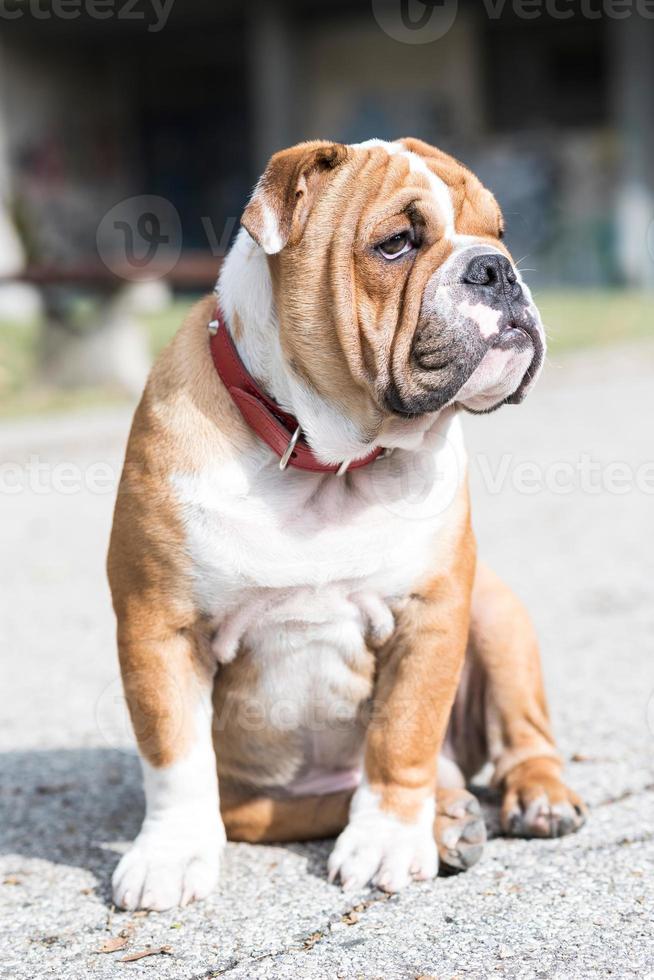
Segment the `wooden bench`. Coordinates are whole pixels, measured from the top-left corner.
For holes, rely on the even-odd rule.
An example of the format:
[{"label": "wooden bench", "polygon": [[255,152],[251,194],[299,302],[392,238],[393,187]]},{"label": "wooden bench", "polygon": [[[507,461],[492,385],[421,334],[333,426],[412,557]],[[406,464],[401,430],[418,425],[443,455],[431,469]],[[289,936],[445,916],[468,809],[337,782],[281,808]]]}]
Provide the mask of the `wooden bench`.
[{"label": "wooden bench", "polygon": [[[0,276],[0,284],[23,283],[37,287],[42,296],[44,320],[39,353],[40,373],[44,381],[57,387],[72,387],[100,385],[120,388],[137,395],[142,388],[150,363],[150,350],[141,315],[164,308],[167,296],[153,296],[152,284],[161,283],[170,288],[198,294],[209,294],[214,288],[222,259],[203,253],[182,255],[173,267],[149,264],[143,270],[126,264],[110,268],[98,261],[72,264],[31,264],[17,273]],[[91,311],[80,319],[79,296],[92,299]]]},{"label": "wooden bench", "polygon": [[162,281],[174,288],[199,292],[211,292],[215,283],[222,259],[203,253],[182,255],[172,269],[153,263],[141,270],[128,264],[114,266],[112,270],[102,263],[56,263],[30,264],[19,272],[0,276],[0,283],[21,282],[32,284],[38,287],[63,286],[77,287],[98,292],[113,292],[127,283]]}]

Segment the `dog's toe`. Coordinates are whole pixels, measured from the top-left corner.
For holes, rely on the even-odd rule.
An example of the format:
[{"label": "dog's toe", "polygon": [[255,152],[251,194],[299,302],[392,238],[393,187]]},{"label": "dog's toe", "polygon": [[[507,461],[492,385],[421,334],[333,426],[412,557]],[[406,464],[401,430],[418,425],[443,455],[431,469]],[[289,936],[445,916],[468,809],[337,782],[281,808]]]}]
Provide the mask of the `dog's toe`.
[{"label": "dog's toe", "polygon": [[473,795],[466,790],[439,790],[436,823],[436,837],[438,845],[441,873],[450,874],[466,870],[474,865],[480,859],[486,839],[486,830],[479,803]]}]

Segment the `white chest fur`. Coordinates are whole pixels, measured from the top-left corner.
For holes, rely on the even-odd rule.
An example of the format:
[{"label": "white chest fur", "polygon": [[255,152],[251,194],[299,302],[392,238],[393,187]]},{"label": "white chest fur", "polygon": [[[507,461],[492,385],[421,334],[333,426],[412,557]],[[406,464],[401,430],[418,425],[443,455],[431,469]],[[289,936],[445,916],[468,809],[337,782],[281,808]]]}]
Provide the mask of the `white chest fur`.
[{"label": "white chest fur", "polygon": [[369,634],[388,632],[391,606],[403,599],[434,562],[434,543],[464,476],[465,458],[459,421],[454,412],[447,412],[425,433],[420,451],[399,451],[343,478],[292,470],[281,473],[273,459],[266,463],[246,458],[214,465],[195,475],[178,474],[172,477],[184,520],[198,607],[214,621],[217,631],[215,649],[219,660],[229,661],[244,641],[252,651],[300,635],[304,641],[353,650]]}]

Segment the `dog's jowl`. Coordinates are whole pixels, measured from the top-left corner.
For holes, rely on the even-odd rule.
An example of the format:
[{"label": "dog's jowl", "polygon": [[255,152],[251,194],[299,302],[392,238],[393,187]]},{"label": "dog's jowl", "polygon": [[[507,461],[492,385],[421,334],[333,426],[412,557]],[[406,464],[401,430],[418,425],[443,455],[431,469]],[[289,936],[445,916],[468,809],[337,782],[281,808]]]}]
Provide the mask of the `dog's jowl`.
[{"label": "dog's jowl", "polygon": [[503,219],[493,195],[459,162],[417,139],[358,144],[305,143],[274,155],[256,187],[213,296],[198,304],[155,366],[134,419],[116,508],[109,560],[122,677],[143,763],[147,811],[140,834],[113,874],[114,901],[124,908],[163,909],[207,896],[217,881],[224,840],[277,841],[336,836],[328,875],[347,889],[372,883],[392,892],[444,869],[463,870],[479,859],[486,834],[478,805],[465,784],[489,759],[503,800],[502,819],[507,833],[555,837],[581,824],[584,806],[562,782],[542,688],[537,645],[528,616],[510,591],[477,558],[471,526],[460,412],[484,412],[523,401],[541,369],[545,342],[538,311],[502,240]]}]

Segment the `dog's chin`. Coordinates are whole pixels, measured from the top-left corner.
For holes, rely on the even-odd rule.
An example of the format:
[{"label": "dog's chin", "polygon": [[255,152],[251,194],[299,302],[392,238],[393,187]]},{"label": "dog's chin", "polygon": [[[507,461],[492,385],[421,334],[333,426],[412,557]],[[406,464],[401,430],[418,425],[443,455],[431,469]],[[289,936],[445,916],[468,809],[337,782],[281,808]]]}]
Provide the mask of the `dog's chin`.
[{"label": "dog's chin", "polygon": [[544,347],[521,332],[516,344],[510,337],[508,343],[497,345],[487,350],[472,370],[465,371],[465,363],[449,362],[443,370],[434,369],[422,373],[414,385],[415,393],[409,393],[412,387],[409,383],[401,389],[392,382],[384,393],[383,406],[395,419],[397,423],[406,425],[433,415],[448,406],[455,405],[473,414],[488,414],[507,404],[518,404],[523,401],[535,382],[542,366]]},{"label": "dog's chin", "polygon": [[540,369],[540,357],[531,344],[519,350],[494,348],[489,351],[458,392],[455,400],[457,404],[472,414],[486,414],[496,410],[505,404],[517,404],[523,401],[535,381]]},{"label": "dog's chin", "polygon": [[510,404],[509,396],[495,401],[489,398],[485,400],[481,399],[474,399],[474,404],[470,402],[456,402],[463,410],[470,414],[479,415],[489,414],[501,408],[503,405]]}]

